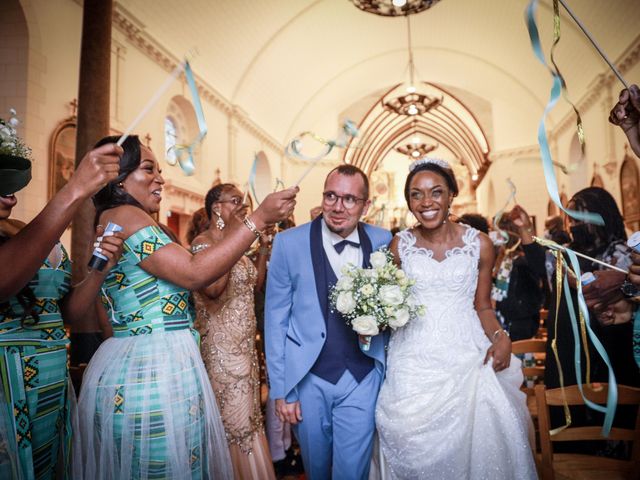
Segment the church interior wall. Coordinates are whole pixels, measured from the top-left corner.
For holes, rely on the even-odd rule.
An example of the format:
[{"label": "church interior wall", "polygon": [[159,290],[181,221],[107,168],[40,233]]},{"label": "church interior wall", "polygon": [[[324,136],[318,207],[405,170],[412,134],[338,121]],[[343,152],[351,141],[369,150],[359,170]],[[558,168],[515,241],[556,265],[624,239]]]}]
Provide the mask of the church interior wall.
[{"label": "church interior wall", "polygon": [[[21,133],[34,151],[33,182],[18,195],[19,204],[13,213],[15,217],[29,222],[48,200],[49,140],[57,125],[71,114],[69,103],[77,96],[82,9],[78,2],[70,0],[7,0],[2,8],[20,8],[26,20],[26,29],[8,15],[2,16],[0,37],[8,47],[0,47],[0,107],[3,113],[10,107],[16,108],[23,121]],[[269,126],[246,123],[252,112],[236,112],[228,99],[221,99],[225,105],[202,99],[209,132],[198,153],[196,175],[185,177],[179,168],[164,163],[164,119],[170,99],[179,94],[190,100],[190,93],[183,80],[173,84],[161,101],[136,129],[141,136],[150,135],[150,145],[160,161],[167,181],[177,187],[203,197],[219,170],[220,179],[244,186],[256,151],[265,150],[270,163],[272,182],[280,177],[288,187],[308,168],[306,163],[285,158],[276,140],[265,141],[265,136],[255,129],[269,132]],[[507,102],[509,91],[491,100],[492,140],[490,157],[493,163],[476,191],[479,211],[488,216],[494,215],[510,195],[506,179],[510,177],[518,189],[517,199],[536,217],[539,232],[546,217],[548,198],[546,194],[536,141],[536,128],[544,107],[524,87],[503,77],[500,81],[512,94],[525,98],[526,110]],[[619,129],[608,124],[607,117],[621,87],[617,80],[599,81],[595,78],[588,92],[570,92],[572,98],[577,99],[584,125],[587,145],[585,158],[577,162],[581,175],[572,179],[556,170],[560,190],[569,196],[587,186],[595,172],[601,176],[606,187],[620,203],[619,177],[626,139]],[[114,27],[112,57],[112,129],[123,131],[169,74],[156,58],[134,45],[122,31]],[[568,107],[559,105],[549,120],[550,142],[554,159],[563,164],[571,163],[571,146],[575,132]],[[318,204],[324,175],[335,166],[340,155],[336,152],[329,161],[324,161],[305,179],[296,210],[296,221],[301,223],[307,220],[309,210]],[[192,213],[196,203],[195,198],[165,198],[160,215],[162,221],[172,209]],[[335,128],[329,128],[329,116],[336,122],[338,114],[324,112],[315,123],[327,137],[335,135]],[[640,77],[640,66],[633,54],[623,73],[632,82]],[[603,63],[602,76],[610,75]],[[207,60],[200,57],[194,65],[197,75],[197,63]],[[70,243],[68,230],[62,240]]]}]

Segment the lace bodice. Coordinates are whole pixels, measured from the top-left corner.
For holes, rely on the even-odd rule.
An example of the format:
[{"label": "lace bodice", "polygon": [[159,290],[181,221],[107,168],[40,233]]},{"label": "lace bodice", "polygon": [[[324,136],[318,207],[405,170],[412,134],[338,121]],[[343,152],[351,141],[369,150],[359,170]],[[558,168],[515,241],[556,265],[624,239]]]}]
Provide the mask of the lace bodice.
[{"label": "lace bodice", "polygon": [[422,343],[449,344],[470,339],[470,334],[478,342],[484,343],[482,330],[474,308],[474,302],[477,285],[480,245],[479,232],[472,228],[467,228],[462,237],[462,244],[447,251],[444,258],[439,261],[435,259],[431,250],[416,246],[416,238],[412,232],[407,230],[398,234],[400,239],[398,249],[403,269],[411,278],[415,279],[414,294],[418,302],[425,306],[425,315],[407,324],[406,328],[400,330],[403,341],[407,341],[409,336],[416,337],[415,341]]},{"label": "lace bodice", "polygon": [[381,478],[393,479],[437,479],[450,478],[471,480],[490,479],[536,479],[535,467],[527,439],[529,417],[523,393],[519,389],[523,379],[519,363],[513,356],[509,368],[496,375],[490,363],[483,364],[490,342],[482,328],[474,306],[479,270],[480,241],[477,230],[468,227],[461,237],[461,245],[449,250],[441,261],[435,259],[432,250],[416,247],[416,238],[410,230],[399,234],[398,249],[403,270],[416,281],[413,292],[418,302],[424,305],[425,313],[392,333],[388,351],[386,377],[378,398],[376,420],[380,443],[380,454],[384,459]]}]

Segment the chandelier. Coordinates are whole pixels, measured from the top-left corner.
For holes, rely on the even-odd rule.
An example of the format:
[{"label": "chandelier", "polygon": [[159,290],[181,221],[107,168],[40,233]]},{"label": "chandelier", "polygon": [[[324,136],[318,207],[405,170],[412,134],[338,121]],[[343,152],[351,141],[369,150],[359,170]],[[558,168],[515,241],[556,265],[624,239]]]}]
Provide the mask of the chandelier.
[{"label": "chandelier", "polygon": [[440,0],[351,0],[354,5],[361,10],[378,15],[391,17],[400,16],[406,16],[424,11]]},{"label": "chandelier", "polygon": [[426,155],[439,147],[439,144],[430,144],[424,143],[418,134],[417,121],[413,119],[411,127],[413,131],[413,137],[410,142],[403,145],[396,146],[394,150],[402,154],[410,157],[410,159],[415,159],[426,156]]},{"label": "chandelier", "polygon": [[411,35],[410,17],[407,15],[408,57],[409,82],[405,89],[406,93],[390,98],[384,97],[380,100],[383,108],[398,115],[409,116],[423,115],[432,109],[438,106],[442,103],[442,98],[438,98],[417,92],[416,85],[416,70],[413,57]]}]

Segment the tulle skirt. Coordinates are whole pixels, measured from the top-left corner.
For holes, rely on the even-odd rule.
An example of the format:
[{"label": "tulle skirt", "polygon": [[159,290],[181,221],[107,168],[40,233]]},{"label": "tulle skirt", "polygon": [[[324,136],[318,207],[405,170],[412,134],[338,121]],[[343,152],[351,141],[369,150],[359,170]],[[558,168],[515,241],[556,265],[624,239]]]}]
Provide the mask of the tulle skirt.
[{"label": "tulle skirt", "polygon": [[74,478],[97,479],[148,479],[161,478],[184,479],[233,479],[233,471],[224,431],[216,401],[195,340],[189,329],[123,338],[110,338],[101,345],[87,368],[78,405],[81,467],[74,472]]}]

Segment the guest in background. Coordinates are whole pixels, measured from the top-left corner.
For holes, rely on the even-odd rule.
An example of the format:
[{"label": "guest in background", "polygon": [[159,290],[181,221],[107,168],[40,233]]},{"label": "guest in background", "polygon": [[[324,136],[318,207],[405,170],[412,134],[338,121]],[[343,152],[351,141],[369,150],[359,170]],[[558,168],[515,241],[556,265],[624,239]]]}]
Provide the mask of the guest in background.
[{"label": "guest in background", "polygon": [[207,215],[204,207],[199,209],[194,212],[190,221],[186,235],[186,241],[189,247],[192,243],[195,237],[196,237],[209,228],[209,219]]},{"label": "guest in background", "polygon": [[458,218],[458,223],[462,223],[470,226],[486,234],[489,234],[489,223],[485,217],[478,213],[465,213]]},{"label": "guest in background", "polygon": [[[625,269],[630,265],[630,251],[625,244],[626,236],[622,217],[613,197],[602,188],[590,187],[575,193],[567,207],[574,210],[599,213],[605,221],[604,227],[569,219],[571,238],[570,249]],[[544,382],[548,388],[560,387],[560,366],[562,370],[565,385],[575,385],[577,380],[574,358],[574,340],[574,336],[565,296],[561,296],[557,327],[555,323],[556,283],[554,275],[552,301],[546,323],[548,335]],[[603,327],[594,318],[590,318],[590,326],[602,343],[609,357],[618,383],[633,386],[640,386],[640,375],[633,359],[631,324]],[[531,220],[521,206],[515,206],[509,217],[519,228],[525,254],[530,265],[542,279],[546,274],[544,267],[545,249],[533,241]],[[608,373],[606,366],[597,353],[592,343],[588,340],[591,370],[591,380],[597,382],[608,382]],[[572,422],[576,425],[602,424],[602,416],[597,412],[581,408],[572,410]],[[600,270],[601,266],[580,258],[581,272]],[[564,424],[564,415],[558,411],[552,411],[552,428]],[[581,378],[585,382],[586,352],[582,349]],[[559,360],[557,365],[551,346],[555,338]],[[571,286],[569,294],[573,297],[573,303],[577,306],[575,289]]]},{"label": "guest in background", "polygon": [[516,226],[506,213],[500,220],[499,225],[500,230],[507,233],[509,237],[506,243],[500,247],[493,271],[494,284],[492,290],[492,298],[496,303],[496,315],[503,326],[509,333],[512,341],[532,338],[537,332],[540,321],[540,309],[543,300],[542,281],[529,266],[521,246],[521,240]]},{"label": "guest in background", "polygon": [[[228,272],[265,227],[287,217],[294,207],[297,189],[288,189],[267,196],[258,210],[242,220],[231,218],[223,241],[195,255],[169,239],[150,215],[159,211],[164,181],[154,154],[133,135],[124,140],[119,176],[95,195],[96,221],[105,224],[110,221],[122,226],[125,239],[123,255],[101,284],[90,280],[86,283],[97,291],[103,289],[115,335],[102,344],[87,367],[78,406],[82,450],[77,458],[82,461],[74,478],[233,478],[233,472],[224,431],[213,392],[202,361],[188,305],[189,291],[204,288]],[[98,143],[118,141],[118,137],[107,137]]]},{"label": "guest in background", "polygon": [[618,102],[610,112],[609,121],[613,124],[619,126],[624,132],[634,153],[640,158],[640,90],[637,85],[633,84],[627,89],[623,89],[620,94]]},{"label": "guest in background", "polygon": [[[254,294],[261,289],[264,282],[269,245],[268,235],[262,234],[259,240],[256,265],[246,256],[242,256],[232,268],[215,282],[194,293],[197,316],[196,325],[202,337],[201,352],[221,413],[236,479],[276,479],[265,433],[261,409],[259,364],[255,345],[256,335],[256,323]],[[205,209],[209,222],[209,228],[197,236],[192,243],[192,252],[197,256],[208,249],[224,241],[230,223],[235,219],[245,218],[249,206],[243,203],[243,193],[235,186],[227,183],[217,185],[208,192],[205,199]]]},{"label": "guest in background", "polygon": [[[70,386],[67,359],[68,339],[64,328],[61,307],[71,290],[71,265],[68,254],[58,239],[82,203],[117,174],[120,148],[112,143],[93,150],[86,155],[69,181],[28,225],[8,221],[17,200],[14,194],[27,185],[30,179],[31,162],[23,158],[3,159],[0,168],[0,220],[6,220],[0,233],[0,258],[4,266],[0,281],[0,375],[3,379],[0,397],[0,478],[36,479],[70,478],[71,414],[70,405],[75,396]],[[118,252],[118,240],[113,237],[104,241],[103,253],[110,258]]]}]

